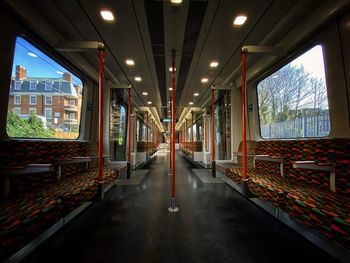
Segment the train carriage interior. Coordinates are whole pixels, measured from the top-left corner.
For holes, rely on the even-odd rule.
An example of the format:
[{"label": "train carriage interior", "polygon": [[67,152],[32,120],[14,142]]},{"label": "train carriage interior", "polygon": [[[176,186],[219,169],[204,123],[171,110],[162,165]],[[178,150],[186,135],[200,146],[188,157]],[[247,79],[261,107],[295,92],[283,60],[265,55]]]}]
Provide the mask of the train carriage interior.
[{"label": "train carriage interior", "polygon": [[350,0],[235,0],[67,0],[1,0],[0,5],[0,194],[0,262],[305,262],[350,262]]}]

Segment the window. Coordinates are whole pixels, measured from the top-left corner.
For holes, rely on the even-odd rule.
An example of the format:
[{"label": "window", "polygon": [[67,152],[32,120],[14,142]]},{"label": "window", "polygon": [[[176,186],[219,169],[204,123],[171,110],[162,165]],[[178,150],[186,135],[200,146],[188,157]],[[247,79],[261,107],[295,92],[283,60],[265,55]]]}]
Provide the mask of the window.
[{"label": "window", "polygon": [[20,115],[21,113],[21,108],[17,107],[16,106],[13,110],[13,111],[16,115]]},{"label": "window", "polygon": [[[6,127],[8,136],[12,138],[41,138],[76,139],[79,135],[80,121],[82,102],[84,98],[83,85],[82,81],[70,71],[37,48],[22,37],[17,37],[16,41],[11,78],[11,86],[9,90],[9,95],[8,114]],[[69,109],[74,110],[75,116],[73,122],[64,118],[65,107],[63,103],[65,96],[69,105],[70,100],[74,100],[76,104]],[[81,92],[77,93],[77,86]],[[69,81],[66,80],[69,75]]]},{"label": "window", "polygon": [[30,85],[29,90],[36,90],[36,88],[37,82],[35,81],[30,81]]},{"label": "window", "polygon": [[46,80],[45,85],[45,90],[47,91],[51,91],[52,89],[53,82],[47,82]]},{"label": "window", "polygon": [[17,90],[21,90],[21,81],[15,81],[15,88],[13,89]]},{"label": "window", "polygon": [[37,101],[37,96],[35,95],[30,95],[29,100],[29,104],[32,105],[36,105]]},{"label": "window", "polygon": [[45,105],[52,105],[52,96],[45,96]]},{"label": "window", "polygon": [[76,114],[74,113],[69,113],[69,119],[74,119],[72,120],[76,119]]},{"label": "window", "polygon": [[330,130],[330,125],[328,101],[324,67],[323,50],[321,45],[317,45],[260,82],[257,87],[261,136],[266,139],[275,138],[296,138],[319,137],[324,137],[328,135]]},{"label": "window", "polygon": [[45,115],[46,119],[52,119],[52,109],[50,108],[45,108]]},{"label": "window", "polygon": [[14,95],[14,104],[17,105],[21,104],[21,95]]},{"label": "window", "polygon": [[29,115],[36,115],[36,108],[29,108]]}]

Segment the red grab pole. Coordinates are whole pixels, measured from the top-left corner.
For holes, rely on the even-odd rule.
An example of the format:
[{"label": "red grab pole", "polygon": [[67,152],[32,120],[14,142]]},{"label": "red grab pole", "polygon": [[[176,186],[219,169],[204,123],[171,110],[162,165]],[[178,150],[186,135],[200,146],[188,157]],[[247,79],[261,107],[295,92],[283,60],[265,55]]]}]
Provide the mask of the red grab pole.
[{"label": "red grab pole", "polygon": [[241,92],[242,106],[241,112],[242,110],[242,181],[246,182],[248,180],[247,175],[247,153],[246,132],[246,56],[247,56],[246,52],[242,52],[241,54],[242,74],[242,88]]},{"label": "red grab pole", "polygon": [[214,106],[215,102],[215,91],[212,87],[211,94],[211,141],[212,159],[212,176],[215,177],[216,177],[216,172],[215,153],[215,138],[214,134],[215,130],[214,123],[215,119],[214,114],[215,116],[215,110]]},{"label": "red grab pole", "polygon": [[148,125],[149,119],[148,112],[145,114],[147,114],[146,117],[146,162],[148,159],[148,147],[149,143],[148,140],[149,142],[148,133],[148,129],[149,129]]},{"label": "red grab pole", "polygon": [[131,139],[132,135],[131,130],[131,88],[129,88],[128,91],[128,118],[127,116],[128,124],[128,150],[127,173],[127,179],[129,179],[131,175]]},{"label": "red grab pole", "polygon": [[105,56],[104,48],[99,48],[99,92],[98,119],[98,125],[99,123],[98,130],[98,177],[97,179],[99,183],[103,183],[103,93],[104,71],[104,54]]},{"label": "red grab pole", "polygon": [[176,50],[172,48],[171,52],[172,60],[172,84],[171,105],[171,137],[170,143],[171,145],[171,161],[170,159],[171,167],[171,177],[172,175],[171,182],[171,205],[168,210],[170,212],[178,212],[179,210],[177,206],[176,208],[176,202],[175,195],[176,197],[175,186],[175,62]]},{"label": "red grab pole", "polygon": [[175,116],[174,115],[175,111],[175,49],[171,52],[173,53],[172,62],[172,87],[171,106],[171,161],[172,179],[172,198],[175,198]]},{"label": "red grab pole", "polygon": [[131,89],[132,88],[128,89],[128,160],[130,163],[131,159]]}]

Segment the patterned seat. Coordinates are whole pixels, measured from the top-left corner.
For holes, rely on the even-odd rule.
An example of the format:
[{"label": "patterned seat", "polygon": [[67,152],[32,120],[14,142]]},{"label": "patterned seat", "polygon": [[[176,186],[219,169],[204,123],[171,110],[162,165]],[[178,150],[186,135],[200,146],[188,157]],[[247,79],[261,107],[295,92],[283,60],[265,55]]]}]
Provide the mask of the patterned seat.
[{"label": "patterned seat", "polygon": [[294,189],[289,192],[287,196],[287,203],[286,207],[289,214],[307,226],[318,231],[327,237],[339,243],[348,248],[350,248],[350,198],[329,191],[325,191],[322,189],[314,187],[313,188],[307,187],[299,187],[301,188]]},{"label": "patterned seat", "polygon": [[62,216],[62,208],[61,200],[51,195],[44,195],[30,194],[14,200],[8,200],[0,204],[0,258],[8,257],[44,231],[58,221]]}]

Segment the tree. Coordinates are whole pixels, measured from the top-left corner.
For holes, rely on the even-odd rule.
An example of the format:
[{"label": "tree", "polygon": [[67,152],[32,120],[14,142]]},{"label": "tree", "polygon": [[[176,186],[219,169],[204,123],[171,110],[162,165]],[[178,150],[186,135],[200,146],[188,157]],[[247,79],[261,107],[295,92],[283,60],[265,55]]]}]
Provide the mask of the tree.
[{"label": "tree", "polygon": [[34,115],[30,115],[28,119],[24,119],[19,116],[12,111],[8,112],[7,127],[7,133],[9,137],[18,138],[54,138],[54,131],[51,129],[45,129],[41,120]]},{"label": "tree", "polygon": [[259,83],[258,87],[259,105],[261,124],[264,125],[275,122],[282,122],[288,120],[293,120],[304,115],[306,113],[312,112],[314,114],[324,109],[328,108],[327,101],[325,81],[322,79],[311,74],[302,66],[293,66],[292,64],[288,64],[271,76],[265,79]]}]

